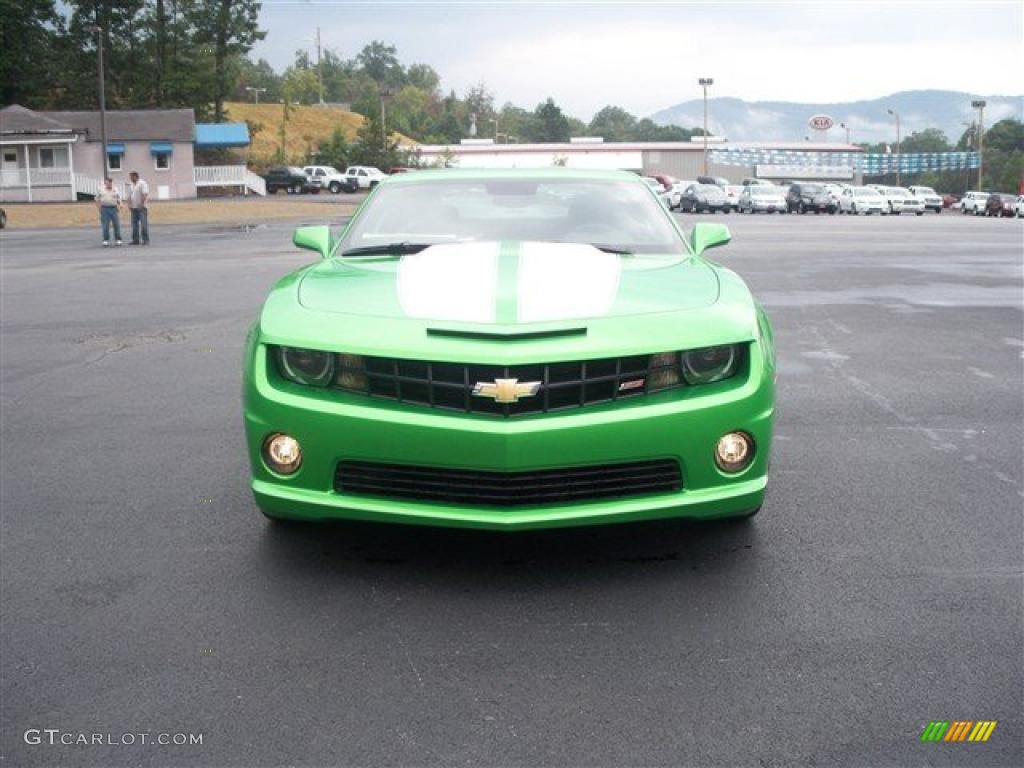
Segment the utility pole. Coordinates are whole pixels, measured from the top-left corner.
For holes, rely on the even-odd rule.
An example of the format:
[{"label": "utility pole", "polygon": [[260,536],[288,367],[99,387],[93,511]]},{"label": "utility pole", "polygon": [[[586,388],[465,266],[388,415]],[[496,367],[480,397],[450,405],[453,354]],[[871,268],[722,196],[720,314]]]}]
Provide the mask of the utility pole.
[{"label": "utility pole", "polygon": [[846,145],[850,145],[850,128],[845,122],[841,122],[839,126],[845,130]]},{"label": "utility pole", "polygon": [[978,109],[979,113],[977,133],[977,141],[979,162],[978,185],[979,191],[983,191],[983,171],[984,167],[983,162],[984,109],[987,104],[985,100],[978,99],[971,102],[972,107]]},{"label": "utility pole", "polygon": [[704,114],[703,133],[703,175],[707,176],[709,171],[708,164],[708,88],[713,85],[713,78],[699,78],[699,84],[703,89]]},{"label": "utility pole", "polygon": [[107,177],[109,164],[108,151],[105,106],[105,81],[103,35],[103,28],[98,25],[94,28],[97,34],[98,48],[98,89],[100,112],[100,121],[104,176]]},{"label": "utility pole", "polygon": [[319,104],[324,105],[324,94],[321,59],[321,51],[320,28],[318,25],[316,33],[317,59],[317,67],[319,91]]},{"label": "utility pole", "polygon": [[887,112],[895,117],[896,125],[896,185],[901,186],[900,151],[901,138],[900,119],[899,113],[892,109],[888,109]]}]

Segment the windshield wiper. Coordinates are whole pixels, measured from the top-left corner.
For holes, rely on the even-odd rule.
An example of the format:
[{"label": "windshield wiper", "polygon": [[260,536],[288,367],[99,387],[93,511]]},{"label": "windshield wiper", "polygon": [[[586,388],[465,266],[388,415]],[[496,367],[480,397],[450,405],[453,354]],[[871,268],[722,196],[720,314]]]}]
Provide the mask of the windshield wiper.
[{"label": "windshield wiper", "polygon": [[415,254],[435,244],[429,243],[421,243],[401,242],[353,248],[343,251],[340,255],[343,257],[370,256],[381,255],[396,255]]}]

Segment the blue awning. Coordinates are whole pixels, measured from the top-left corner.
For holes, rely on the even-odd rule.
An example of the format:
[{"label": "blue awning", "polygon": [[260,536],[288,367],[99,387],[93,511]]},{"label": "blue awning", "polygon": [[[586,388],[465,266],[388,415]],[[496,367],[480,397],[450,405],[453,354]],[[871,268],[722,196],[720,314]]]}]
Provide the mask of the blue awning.
[{"label": "blue awning", "polygon": [[151,154],[166,153],[173,153],[173,148],[171,142],[150,142],[150,148]]},{"label": "blue awning", "polygon": [[125,147],[124,143],[108,142],[107,145],[107,153],[111,155],[125,155]]},{"label": "blue awning", "polygon": [[197,149],[217,149],[249,146],[250,140],[247,123],[228,123],[208,124],[196,123],[195,128],[195,139],[194,144]]}]

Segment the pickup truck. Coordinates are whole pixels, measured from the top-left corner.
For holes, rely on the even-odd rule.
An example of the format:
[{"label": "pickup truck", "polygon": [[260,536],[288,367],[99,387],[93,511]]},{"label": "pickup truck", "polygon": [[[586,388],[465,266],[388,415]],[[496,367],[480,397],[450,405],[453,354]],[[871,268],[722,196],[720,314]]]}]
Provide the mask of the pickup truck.
[{"label": "pickup truck", "polygon": [[355,179],[349,178],[333,167],[329,166],[311,165],[301,169],[316,182],[320,188],[328,190],[333,194],[337,194],[342,191],[350,193],[358,191],[359,187]]},{"label": "pickup truck", "polygon": [[345,174],[346,178],[358,185],[358,189],[362,190],[375,188],[379,182],[387,177],[379,168],[368,166],[351,166],[346,169]]}]

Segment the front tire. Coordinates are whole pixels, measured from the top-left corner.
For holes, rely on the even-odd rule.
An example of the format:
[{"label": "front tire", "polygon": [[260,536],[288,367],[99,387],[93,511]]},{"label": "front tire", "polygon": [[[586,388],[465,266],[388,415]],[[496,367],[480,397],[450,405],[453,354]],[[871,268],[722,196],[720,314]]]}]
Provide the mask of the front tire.
[{"label": "front tire", "polygon": [[339,182],[335,181],[330,183],[328,189],[333,194],[339,194],[341,190],[341,186]]}]

